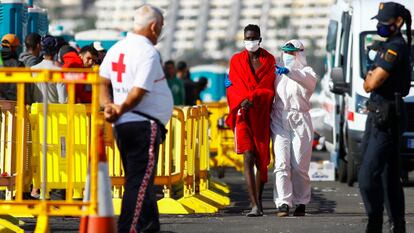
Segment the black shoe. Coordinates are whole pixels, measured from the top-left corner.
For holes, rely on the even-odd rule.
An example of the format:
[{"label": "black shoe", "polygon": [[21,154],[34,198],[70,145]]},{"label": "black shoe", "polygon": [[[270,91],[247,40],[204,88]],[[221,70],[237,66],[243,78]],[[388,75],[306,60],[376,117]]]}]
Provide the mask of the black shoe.
[{"label": "black shoe", "polygon": [[305,214],[306,206],[304,204],[301,204],[297,205],[297,206],[293,214],[293,216],[305,216]]},{"label": "black shoe", "polygon": [[289,206],[286,204],[282,204],[279,208],[278,206],[278,211],[277,216],[280,217],[285,217],[289,216]]},{"label": "black shoe", "polygon": [[366,229],[366,233],[377,233],[382,232],[382,228],[383,222],[382,216],[381,218],[370,218],[368,219],[368,223]]},{"label": "black shoe", "polygon": [[392,233],[406,233],[406,224],[405,220],[400,220],[398,221],[389,221],[389,232]]}]

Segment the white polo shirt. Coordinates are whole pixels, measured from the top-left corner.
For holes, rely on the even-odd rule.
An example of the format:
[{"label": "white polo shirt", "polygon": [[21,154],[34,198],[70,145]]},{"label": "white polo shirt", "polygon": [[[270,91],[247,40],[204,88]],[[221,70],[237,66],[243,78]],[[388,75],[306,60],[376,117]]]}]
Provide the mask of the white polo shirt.
[{"label": "white polo shirt", "polygon": [[[151,42],[146,37],[132,33],[128,33],[125,39],[118,42],[112,47],[108,51],[100,67],[100,76],[104,78],[110,79],[112,84],[115,104],[122,104],[126,99],[128,94],[132,87],[138,87],[148,91],[139,103],[133,109],[147,114],[157,119],[166,124],[172,115],[173,105],[173,98],[163,71],[159,54]],[[132,112],[127,112],[120,117],[115,124],[119,124],[128,122],[149,120]]]}]

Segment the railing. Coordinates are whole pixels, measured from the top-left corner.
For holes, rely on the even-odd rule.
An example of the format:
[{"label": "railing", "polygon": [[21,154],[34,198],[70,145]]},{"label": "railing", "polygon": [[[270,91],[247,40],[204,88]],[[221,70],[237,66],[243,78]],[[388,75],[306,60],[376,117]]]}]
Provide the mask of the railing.
[{"label": "railing", "polygon": [[[2,131],[2,145],[7,145],[4,150],[8,152],[1,154],[1,163],[9,172],[0,179],[0,185],[7,183],[7,200],[0,200],[0,215],[18,214],[38,216],[37,232],[47,229],[47,216],[66,216],[95,215],[97,211],[97,186],[98,156],[97,152],[98,130],[103,126],[103,118],[98,114],[99,108],[99,76],[97,70],[71,69],[55,71],[49,70],[11,69],[0,69],[0,83],[15,83],[17,87],[17,98],[15,109],[11,106],[6,112],[7,106],[4,101],[1,107],[8,116],[5,127],[7,130]],[[64,174],[60,173],[61,178],[54,184],[61,188],[66,189],[66,198],[62,200],[49,200],[47,194],[54,183],[49,180],[54,174],[54,163],[50,161],[56,159],[56,153],[59,149],[54,148],[51,142],[58,138],[53,136],[57,130],[50,124],[53,120],[54,106],[49,106],[45,108],[40,104],[32,106],[33,116],[37,114],[39,118],[31,122],[39,124],[38,131],[32,132],[36,144],[33,144],[33,155],[29,154],[31,146],[27,139],[30,134],[27,129],[28,120],[25,103],[25,85],[37,83],[66,83],[68,90],[68,104],[59,107],[62,114],[66,114],[66,126],[64,130],[65,164],[59,164],[59,170],[65,169]],[[75,138],[76,112],[74,86],[79,83],[92,85],[92,93],[89,160],[91,192],[90,200],[86,202],[74,200],[73,191],[81,192],[79,185],[74,185],[77,178],[76,170],[79,164],[75,164],[76,151],[75,144],[78,138]],[[26,188],[30,184],[31,178],[35,178],[32,184],[40,186],[40,200],[27,200],[24,196],[24,192],[31,191]],[[22,231],[5,219],[0,219],[2,225],[17,231]],[[32,173],[28,167],[37,168]],[[9,124],[11,119],[13,119],[13,123]],[[3,135],[7,135],[6,140]],[[33,77],[34,72],[37,76]]]},{"label": "railing", "polygon": [[[106,153],[108,157],[109,173],[112,183],[112,194],[115,212],[119,214],[124,182],[124,174],[120,155],[113,137],[112,125],[103,121],[103,114],[99,112],[99,78],[97,70],[74,69],[57,71],[22,69],[0,69],[0,83],[17,83],[17,101],[0,101],[2,116],[0,138],[0,167],[2,175],[0,179],[0,189],[5,191],[5,200],[0,200],[0,214],[38,216],[37,233],[47,228],[47,216],[74,216],[97,215],[99,206],[97,198],[98,144],[99,132],[103,130],[103,138]],[[228,193],[228,189],[225,185],[211,179],[210,170],[210,150],[218,135],[212,135],[220,131],[216,127],[217,118],[211,118],[209,106],[199,105],[190,107],[174,108],[171,119],[166,126],[168,130],[165,141],[160,147],[155,184],[163,187],[164,197],[158,201],[159,213],[166,214],[213,213],[230,204],[230,199],[221,193]],[[53,104],[35,103],[28,108],[25,104],[25,85],[40,83],[52,84],[61,82],[67,84],[68,94],[68,104]],[[92,105],[75,104],[75,84],[92,84]],[[41,200],[27,200],[25,194],[30,192],[31,184],[36,189],[40,189]],[[83,201],[88,171],[90,179],[90,199]],[[0,224],[16,231],[22,231],[8,220],[0,218]],[[57,201],[49,192],[61,189],[64,193]],[[225,112],[225,104],[220,103],[216,109],[219,115]],[[213,187],[221,187],[219,191],[213,189]],[[34,72],[37,76],[33,77]]]}]

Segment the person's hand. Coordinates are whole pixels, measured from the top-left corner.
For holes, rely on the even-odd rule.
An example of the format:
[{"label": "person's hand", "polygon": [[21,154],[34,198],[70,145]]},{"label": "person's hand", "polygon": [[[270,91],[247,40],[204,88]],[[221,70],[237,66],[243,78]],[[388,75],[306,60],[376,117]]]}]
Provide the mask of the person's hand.
[{"label": "person's hand", "polygon": [[104,110],[104,116],[105,120],[111,123],[115,122],[119,117],[120,115],[120,107],[119,105],[111,104],[106,104]]},{"label": "person's hand", "polygon": [[242,101],[241,106],[242,108],[246,110],[254,104],[247,99],[246,99]]},{"label": "person's hand", "polygon": [[289,69],[285,67],[280,67],[276,65],[276,67],[275,65],[276,69],[275,74],[281,75],[282,74],[287,74],[289,73]]}]

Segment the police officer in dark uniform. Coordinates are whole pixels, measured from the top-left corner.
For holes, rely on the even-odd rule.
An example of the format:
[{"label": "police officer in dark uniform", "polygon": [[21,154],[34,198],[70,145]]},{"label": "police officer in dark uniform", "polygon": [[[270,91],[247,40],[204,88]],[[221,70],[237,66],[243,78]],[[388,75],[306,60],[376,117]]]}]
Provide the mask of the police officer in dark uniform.
[{"label": "police officer in dark uniform", "polygon": [[[388,214],[390,225],[390,232],[405,232],[405,210],[404,195],[399,173],[399,140],[405,120],[404,104],[401,98],[408,94],[410,86],[411,75],[410,58],[411,34],[411,14],[403,5],[392,2],[380,3],[378,14],[374,18],[378,20],[377,33],[386,39],[377,53],[372,69],[365,76],[364,89],[371,94],[367,105],[369,112],[362,146],[363,160],[359,173],[359,186],[368,217],[366,232],[382,233],[384,205]],[[401,33],[401,28],[405,22],[407,29],[407,44]]]}]

